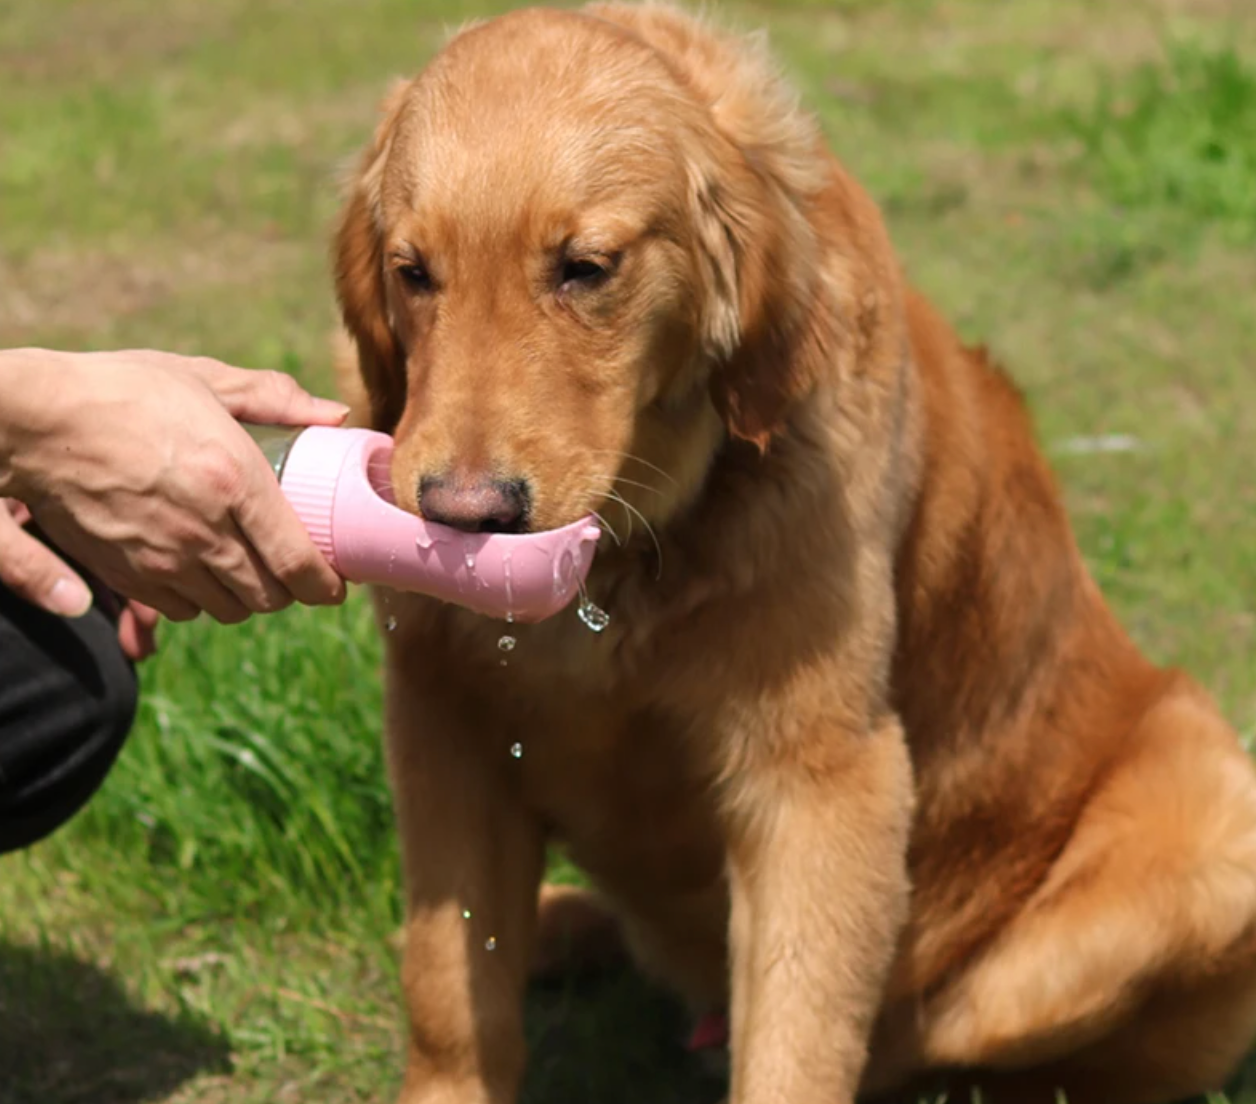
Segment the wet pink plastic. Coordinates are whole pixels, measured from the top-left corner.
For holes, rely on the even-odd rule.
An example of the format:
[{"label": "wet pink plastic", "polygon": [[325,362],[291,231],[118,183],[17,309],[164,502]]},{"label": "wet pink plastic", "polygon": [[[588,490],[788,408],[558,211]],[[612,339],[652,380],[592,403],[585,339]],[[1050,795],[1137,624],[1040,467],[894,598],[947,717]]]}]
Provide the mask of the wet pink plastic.
[{"label": "wet pink plastic", "polygon": [[309,427],[294,440],[283,467],[280,485],[319,548],[342,576],[353,582],[378,584],[439,598],[493,617],[522,622],[536,622],[556,614],[570,603],[589,572],[600,530],[589,518],[555,530],[523,534],[471,534],[429,522],[393,504],[389,466],[394,441],[385,434],[363,429]]}]

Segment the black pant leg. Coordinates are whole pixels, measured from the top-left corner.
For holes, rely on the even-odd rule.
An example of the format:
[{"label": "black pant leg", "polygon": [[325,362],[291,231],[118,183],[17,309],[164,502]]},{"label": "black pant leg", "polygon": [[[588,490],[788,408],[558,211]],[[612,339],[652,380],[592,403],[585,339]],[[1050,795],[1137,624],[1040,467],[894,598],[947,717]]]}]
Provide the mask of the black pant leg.
[{"label": "black pant leg", "polygon": [[68,620],[43,612],[0,585],[0,853],[27,847],[48,835],[78,812],[103,782],[131,728],[137,706],[138,690],[135,669],[119,647],[115,621],[97,606],[81,619]]}]

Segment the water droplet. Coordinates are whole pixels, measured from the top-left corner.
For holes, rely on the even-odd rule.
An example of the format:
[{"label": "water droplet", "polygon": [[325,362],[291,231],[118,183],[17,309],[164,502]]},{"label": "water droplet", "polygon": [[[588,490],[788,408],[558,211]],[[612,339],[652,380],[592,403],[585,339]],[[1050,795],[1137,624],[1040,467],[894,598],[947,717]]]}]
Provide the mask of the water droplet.
[{"label": "water droplet", "polygon": [[570,584],[576,569],[576,562],[570,550],[565,550],[561,557],[553,561],[552,570],[553,594],[555,598],[569,591]]},{"label": "water droplet", "polygon": [[513,758],[517,760],[522,758],[523,752],[523,746],[521,742],[516,742],[511,746],[510,753]]},{"label": "water droplet", "polygon": [[516,647],[517,641],[515,637],[510,635],[503,635],[498,642],[498,648],[503,652],[510,652]]},{"label": "water droplet", "polygon": [[465,593],[469,588],[474,591],[477,576],[476,567],[476,546],[475,539],[468,535],[463,538],[462,543],[465,572],[456,573],[456,579],[459,591]]},{"label": "water droplet", "polygon": [[433,543],[433,538],[425,527],[420,529],[416,538],[416,545],[419,549],[424,550],[430,549]]},{"label": "water droplet", "polygon": [[463,920],[470,920],[472,915],[471,909],[464,908],[461,913]]},{"label": "water droplet", "polygon": [[513,600],[512,577],[512,557],[510,552],[506,551],[503,555],[503,569],[505,594],[507,609],[506,619],[508,623],[513,623]]},{"label": "water droplet", "polygon": [[582,584],[580,591],[580,598],[577,612],[580,619],[590,630],[596,633],[600,633],[606,629],[610,621],[610,615],[592,602]]},{"label": "water droplet", "polygon": [[397,620],[395,616],[390,615],[387,619],[386,624],[386,628],[388,632],[392,632],[396,630],[397,626]]},{"label": "water droplet", "polygon": [[485,949],[488,951],[494,951],[497,945],[497,939],[493,936],[489,936],[485,943]]}]

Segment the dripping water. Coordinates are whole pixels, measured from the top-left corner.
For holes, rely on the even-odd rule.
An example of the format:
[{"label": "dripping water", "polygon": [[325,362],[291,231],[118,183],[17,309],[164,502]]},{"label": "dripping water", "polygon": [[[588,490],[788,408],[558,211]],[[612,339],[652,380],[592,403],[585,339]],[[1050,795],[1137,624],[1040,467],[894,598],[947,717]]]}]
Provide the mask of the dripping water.
[{"label": "dripping water", "polygon": [[579,589],[579,602],[577,610],[578,615],[583,624],[595,633],[601,633],[606,629],[610,621],[610,615],[591,600],[583,583],[581,583]]}]

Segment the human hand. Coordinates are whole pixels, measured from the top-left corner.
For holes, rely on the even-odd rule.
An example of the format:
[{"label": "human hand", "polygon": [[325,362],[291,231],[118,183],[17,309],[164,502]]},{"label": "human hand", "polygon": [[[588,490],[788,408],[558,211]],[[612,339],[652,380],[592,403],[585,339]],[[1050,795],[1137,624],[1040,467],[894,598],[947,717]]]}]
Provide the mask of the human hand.
[{"label": "human hand", "polygon": [[[27,601],[59,616],[76,617],[85,614],[92,604],[92,592],[82,577],[48,546],[24,528],[31,519],[28,507],[14,499],[0,500],[0,582]],[[137,663],[156,651],[156,625],[159,618],[158,612],[138,602],[127,600],[118,615],[118,640],[123,652]]]},{"label": "human hand", "polygon": [[[237,420],[295,425],[340,423],[345,407],[311,396],[286,374],[234,368],[213,360],[146,351],[68,354],[27,350],[0,355],[0,416],[3,420],[0,491],[22,498],[49,539],[109,587],[175,620],[188,620],[204,610],[223,623],[240,622],[251,613],[276,611],[294,602],[331,605],[344,599],[344,583],[317,549],[284,496],[267,461]],[[61,594],[78,601],[82,596],[69,580]]]}]

